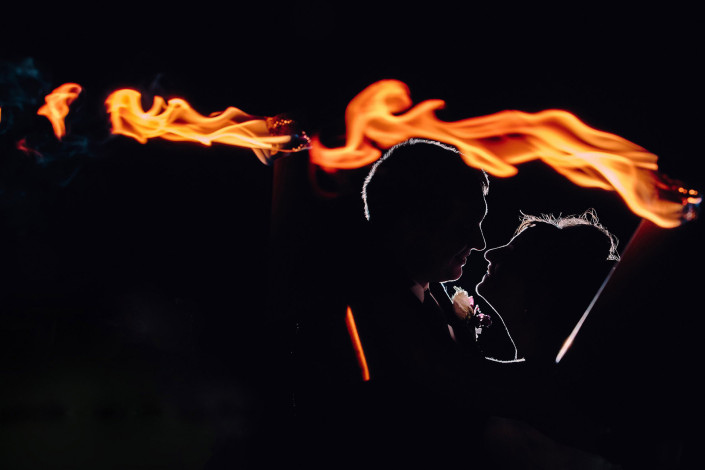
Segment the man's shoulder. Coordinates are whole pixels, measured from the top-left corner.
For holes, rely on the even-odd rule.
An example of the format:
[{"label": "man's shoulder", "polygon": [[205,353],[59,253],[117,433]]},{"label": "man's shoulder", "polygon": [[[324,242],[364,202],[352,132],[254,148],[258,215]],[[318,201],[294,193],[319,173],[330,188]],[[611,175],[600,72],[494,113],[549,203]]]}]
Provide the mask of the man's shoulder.
[{"label": "man's shoulder", "polygon": [[393,322],[404,318],[408,319],[410,313],[421,309],[421,303],[409,287],[403,287],[403,285],[385,284],[380,285],[371,285],[366,289],[351,296],[351,307],[353,311],[357,311],[360,316],[371,317],[378,321]]}]

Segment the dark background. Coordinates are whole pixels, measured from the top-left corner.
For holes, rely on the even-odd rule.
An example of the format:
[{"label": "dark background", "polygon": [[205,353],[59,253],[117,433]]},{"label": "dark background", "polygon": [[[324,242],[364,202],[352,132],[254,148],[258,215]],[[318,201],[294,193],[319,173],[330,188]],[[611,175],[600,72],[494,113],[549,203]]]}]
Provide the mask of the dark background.
[{"label": "dark background", "polygon": [[[229,466],[257,461],[262,435],[274,454],[289,436],[279,417],[287,415],[286,334],[291,319],[286,296],[298,288],[308,293],[332,288],[343,273],[346,245],[354,240],[362,169],[311,180],[305,152],[284,157],[268,168],[247,149],[156,141],[143,145],[122,136],[111,136],[103,101],[115,88],[132,87],[147,96],[182,97],[204,115],[232,105],[257,116],[287,113],[310,135],[319,134],[332,145],[344,133],[344,108],[355,95],[377,80],[393,77],[408,84],[414,103],[441,98],[447,103],[439,118],[454,120],[511,109],[533,112],[551,108],[567,109],[592,127],[618,134],[658,155],[662,172],[702,190],[702,35],[693,12],[641,6],[632,10],[590,4],[574,10],[510,6],[454,6],[440,1],[414,8],[358,3],[343,5],[308,3],[199,5],[159,7],[146,4],[11,6],[2,14],[1,58],[17,72],[35,67],[39,74],[11,89],[6,74],[1,97],[26,95],[10,126],[3,106],[0,198],[2,204],[0,316],[2,389],[0,393],[0,457],[3,468],[203,468],[214,453]],[[618,419],[659,437],[686,442],[683,469],[693,461],[694,427],[699,415],[698,332],[702,324],[701,221],[668,232],[652,229],[629,274],[622,277],[612,306],[597,314],[584,342],[602,350],[596,369],[608,365],[595,388],[623,413]],[[614,193],[579,188],[538,163],[524,165],[515,178],[493,179],[485,230],[489,247],[508,241],[520,211],[576,213],[595,206],[602,222],[618,235],[624,248],[640,222]],[[78,82],[84,89],[67,118],[70,134],[58,145],[45,118],[34,115],[45,94],[64,82]],[[471,287],[485,270],[484,260],[476,253],[460,283]],[[14,144],[23,137],[43,154],[41,159],[17,151]],[[336,197],[321,197],[312,181],[334,190]]]}]

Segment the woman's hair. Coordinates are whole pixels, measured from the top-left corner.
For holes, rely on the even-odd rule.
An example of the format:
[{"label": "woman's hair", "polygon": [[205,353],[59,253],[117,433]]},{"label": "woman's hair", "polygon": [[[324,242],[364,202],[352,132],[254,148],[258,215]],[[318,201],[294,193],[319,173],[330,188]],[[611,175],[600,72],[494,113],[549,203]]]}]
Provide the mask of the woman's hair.
[{"label": "woman's hair", "polygon": [[515,236],[526,230],[540,230],[539,244],[534,247],[535,253],[524,274],[528,291],[532,293],[527,299],[527,307],[540,327],[538,331],[548,349],[566,338],[620,257],[617,250],[618,239],[600,223],[594,209],[589,209],[581,214],[567,216],[543,214],[539,216],[521,214],[520,223],[515,232]]},{"label": "woman's hair", "polygon": [[619,241],[617,237],[606,229],[599,221],[595,209],[591,208],[581,214],[567,216],[548,214],[542,214],[539,216],[521,213],[520,218],[520,223],[514,232],[514,236],[518,235],[527,228],[537,223],[544,223],[552,225],[559,229],[580,226],[590,226],[602,233],[604,235],[607,248],[605,259],[612,261],[619,261],[620,257],[617,249]]}]

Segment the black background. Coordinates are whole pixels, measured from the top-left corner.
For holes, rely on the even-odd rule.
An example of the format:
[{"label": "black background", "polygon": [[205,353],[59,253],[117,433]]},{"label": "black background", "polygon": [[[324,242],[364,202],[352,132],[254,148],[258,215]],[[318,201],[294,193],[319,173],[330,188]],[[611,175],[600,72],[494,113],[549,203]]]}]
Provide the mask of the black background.
[{"label": "black background", "polygon": [[[289,114],[310,135],[319,134],[332,143],[344,132],[344,108],[355,95],[377,80],[391,78],[407,83],[414,103],[441,98],[447,103],[439,118],[454,120],[511,109],[533,112],[551,108],[567,109],[592,127],[618,134],[658,155],[660,170],[690,187],[702,189],[702,35],[695,12],[642,6],[632,9],[588,4],[575,9],[431,3],[416,7],[369,4],[266,3],[249,5],[200,3],[156,7],[147,4],[11,6],[2,14],[1,59],[16,64],[31,57],[47,92],[66,81],[84,87],[67,120],[69,132],[63,147],[52,140],[50,125],[29,106],[2,138],[2,346],[0,447],[3,468],[202,468],[223,442],[231,448],[223,459],[232,464],[251,462],[251,436],[271,436],[273,453],[287,434],[276,418],[282,412],[281,364],[270,360],[286,348],[276,324],[289,318],[278,303],[274,316],[268,307],[273,295],[299,285],[311,290],[329,288],[343,267],[333,261],[345,258],[348,216],[357,217],[359,171],[342,172],[330,182],[340,193],[336,199],[321,198],[310,188],[304,152],[281,159],[281,165],[265,166],[248,149],[157,141],[145,145],[111,134],[103,102],[112,90],[129,86],[148,96],[182,97],[203,115],[233,106],[255,115]],[[640,246],[641,266],[624,286],[620,306],[639,305],[630,316],[606,322],[628,338],[621,347],[606,340],[605,349],[619,351],[599,388],[630,404],[627,416],[657,435],[695,441],[688,425],[697,418],[697,331],[702,325],[700,220],[664,234],[656,229],[656,244]],[[493,180],[485,229],[489,247],[507,242],[520,211],[574,213],[595,206],[603,223],[618,235],[623,249],[640,222],[615,194],[575,186],[539,164],[526,164],[515,178]],[[474,254],[462,283],[470,287],[486,268],[480,255]],[[41,160],[15,150],[14,143],[24,136],[45,153]],[[627,369],[639,380],[620,392],[618,379]],[[73,154],[65,145],[88,143]]]}]

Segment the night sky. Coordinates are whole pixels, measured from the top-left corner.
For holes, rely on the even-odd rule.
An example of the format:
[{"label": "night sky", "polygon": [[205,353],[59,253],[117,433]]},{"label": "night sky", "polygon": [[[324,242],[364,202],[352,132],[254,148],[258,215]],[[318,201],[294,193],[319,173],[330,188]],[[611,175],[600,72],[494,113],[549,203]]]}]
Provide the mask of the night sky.
[{"label": "night sky", "polygon": [[[375,8],[374,4],[265,3],[238,7],[198,3],[196,11],[140,5],[13,7],[1,15],[0,138],[0,374],[0,468],[203,468],[216,448],[227,464],[250,462],[254,440],[263,435],[285,441],[287,429],[276,419],[286,414],[286,327],[291,320],[281,293],[300,287],[309,291],[329,289],[344,268],[345,253],[358,213],[360,170],[319,178],[339,195],[328,199],[313,191],[304,151],[265,167],[249,149],[158,141],[142,145],[124,136],[111,136],[104,101],[111,91],[129,86],[148,96],[182,97],[204,116],[232,105],[258,117],[287,113],[307,134],[340,144],[346,104],[368,85],[388,77],[408,84],[414,103],[439,98],[447,103],[439,118],[455,120],[511,109],[533,112],[554,108],[569,110],[590,126],[619,135],[658,155],[661,171],[695,189],[705,188],[702,160],[702,31],[693,12],[591,6],[569,10],[474,6],[461,9],[438,1],[415,8]],[[688,425],[700,412],[696,382],[698,332],[702,326],[702,221],[667,232],[652,231],[653,243],[645,243],[611,310],[596,318],[630,339],[618,347],[613,335],[603,345],[619,353],[604,377],[614,379],[629,367],[638,383],[626,391],[612,390],[616,400],[634,399],[630,414],[648,410],[650,431],[696,441]],[[613,193],[579,188],[539,163],[531,163],[514,178],[492,180],[485,231],[489,247],[508,242],[520,211],[576,213],[595,206],[602,222],[619,237],[623,249],[641,221]],[[46,118],[34,115],[45,94],[64,82],[78,82],[84,89],[67,118],[68,136],[57,143]],[[474,253],[461,284],[471,287],[486,269],[481,254]],[[42,159],[15,150],[21,137],[42,153]],[[7,100],[22,98],[22,104],[8,124]],[[632,310],[622,318],[608,318],[617,306]],[[587,334],[600,338],[597,319]],[[602,391],[619,386],[606,381]]]}]

